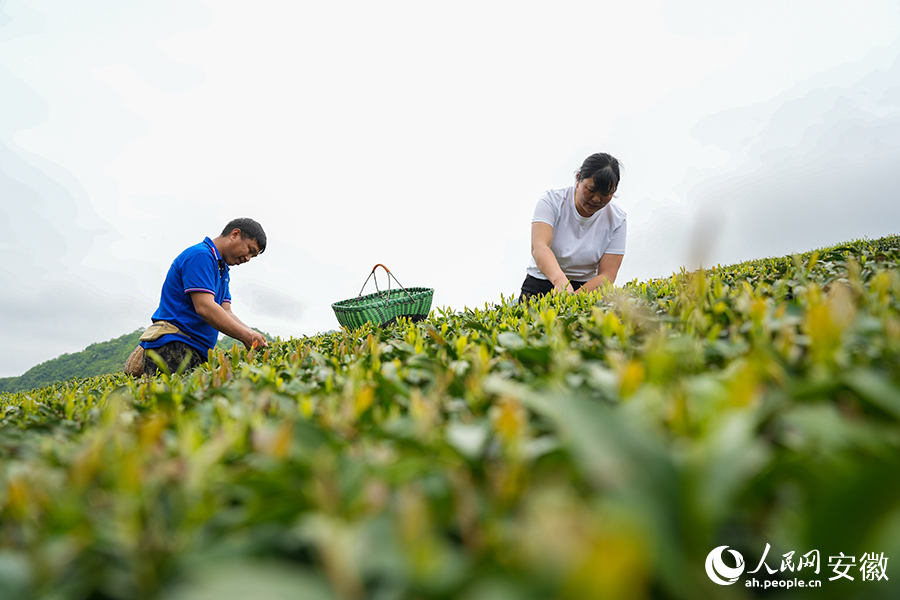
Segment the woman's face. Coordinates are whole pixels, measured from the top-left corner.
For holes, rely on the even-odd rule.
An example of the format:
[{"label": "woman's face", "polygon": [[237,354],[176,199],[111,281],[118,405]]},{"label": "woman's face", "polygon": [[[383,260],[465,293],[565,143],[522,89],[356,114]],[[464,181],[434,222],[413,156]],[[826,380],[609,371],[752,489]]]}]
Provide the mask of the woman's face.
[{"label": "woman's face", "polygon": [[604,194],[595,187],[593,178],[588,178],[584,179],[579,179],[575,189],[575,201],[578,212],[584,217],[589,217],[606,206],[612,200],[615,189],[609,194]]}]

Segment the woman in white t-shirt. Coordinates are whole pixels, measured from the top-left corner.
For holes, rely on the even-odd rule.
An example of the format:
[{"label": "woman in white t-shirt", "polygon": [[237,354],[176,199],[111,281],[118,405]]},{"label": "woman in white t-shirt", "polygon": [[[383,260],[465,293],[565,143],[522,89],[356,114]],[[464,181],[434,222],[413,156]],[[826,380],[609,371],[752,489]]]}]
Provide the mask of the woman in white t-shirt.
[{"label": "woman in white t-shirt", "polygon": [[532,221],[531,250],[532,256],[518,301],[525,301],[534,296],[540,296],[554,290],[565,293],[592,291],[607,282],[614,283],[624,255],[626,238],[626,212],[611,202],[619,184],[619,162],[607,153],[596,153],[587,158],[575,175],[576,184],[567,188],[546,191],[538,201]]}]

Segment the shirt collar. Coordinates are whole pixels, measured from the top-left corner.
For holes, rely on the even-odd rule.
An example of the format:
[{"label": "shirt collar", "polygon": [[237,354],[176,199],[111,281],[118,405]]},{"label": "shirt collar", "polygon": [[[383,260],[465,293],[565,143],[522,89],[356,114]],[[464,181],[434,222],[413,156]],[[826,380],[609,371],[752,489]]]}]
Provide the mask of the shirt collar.
[{"label": "shirt collar", "polygon": [[228,266],[223,259],[219,253],[216,247],[211,238],[207,237],[204,240],[204,242],[209,248],[213,254],[214,257],[217,261],[220,271],[228,271]]}]

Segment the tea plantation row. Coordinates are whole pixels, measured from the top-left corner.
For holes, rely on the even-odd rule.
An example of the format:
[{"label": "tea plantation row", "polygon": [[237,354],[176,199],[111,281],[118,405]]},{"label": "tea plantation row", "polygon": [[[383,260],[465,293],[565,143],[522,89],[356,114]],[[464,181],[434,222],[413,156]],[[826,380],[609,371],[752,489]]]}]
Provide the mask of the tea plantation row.
[{"label": "tea plantation row", "polygon": [[[0,597],[69,599],[332,598],[523,598],[750,598],[765,592],[747,581],[819,580],[822,586],[810,590],[777,588],[791,598],[888,598],[900,596],[900,491],[900,237],[850,243],[801,256],[755,261],[579,295],[555,295],[528,307],[508,301],[460,312],[434,310],[428,320],[276,342],[263,351],[216,352],[205,366],[189,374],[135,380],[121,374],[71,381],[24,393],[0,395]],[[714,584],[704,567],[711,550],[726,545],[742,554],[746,570],[734,585]],[[838,578],[829,556],[854,557],[853,580]],[[869,553],[882,555],[880,577],[864,577]],[[820,558],[818,574],[799,558],[815,550]]]}]

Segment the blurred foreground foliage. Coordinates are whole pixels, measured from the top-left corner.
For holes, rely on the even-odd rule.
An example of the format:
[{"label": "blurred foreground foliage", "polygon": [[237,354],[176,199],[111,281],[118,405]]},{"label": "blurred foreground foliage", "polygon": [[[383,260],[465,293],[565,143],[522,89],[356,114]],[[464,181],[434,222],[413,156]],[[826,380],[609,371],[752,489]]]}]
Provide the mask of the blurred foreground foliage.
[{"label": "blurred foreground foliage", "polygon": [[[275,342],[264,351],[218,350],[193,373],[135,380],[121,374],[64,382],[26,393],[0,395],[0,597],[70,599],[406,598],[528,599],[751,598],[762,590],[713,584],[703,568],[709,551],[724,544],[741,552],[751,570],[771,543],[766,564],[778,571],[785,553],[820,550],[822,573],[801,576],[824,581],[809,598],[892,598],[900,595],[900,503],[900,237],[848,243],[800,256],[761,260],[607,289],[591,295],[551,296],[527,308],[509,301],[462,312],[434,311],[428,320]],[[889,557],[886,581],[829,581],[828,555],[880,552]],[[796,578],[792,568],[770,578]]]}]

